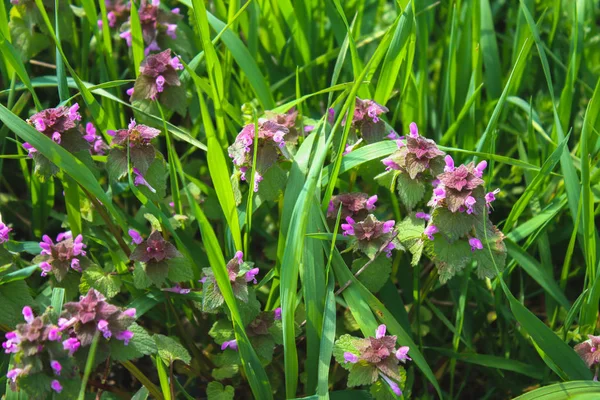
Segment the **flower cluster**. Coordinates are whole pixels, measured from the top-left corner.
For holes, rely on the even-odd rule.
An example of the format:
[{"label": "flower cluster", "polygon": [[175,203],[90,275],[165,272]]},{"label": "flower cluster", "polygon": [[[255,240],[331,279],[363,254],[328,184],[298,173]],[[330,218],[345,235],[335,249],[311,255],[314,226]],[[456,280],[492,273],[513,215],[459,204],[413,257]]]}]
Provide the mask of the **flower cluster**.
[{"label": "flower cluster", "polygon": [[86,346],[90,345],[96,332],[99,331],[105,339],[109,339],[114,336],[118,340],[123,341],[126,346],[133,337],[133,332],[127,329],[135,321],[136,315],[136,310],[132,308],[123,311],[118,307],[106,302],[106,298],[101,293],[94,289],[90,289],[86,296],[81,296],[79,302],[69,302],[64,305],[65,310],[58,322],[61,331],[67,331],[70,337],[64,343],[66,349],[73,353],[81,346]]},{"label": "flower cluster", "polygon": [[[166,35],[173,40],[177,38],[177,21],[181,18],[179,8],[173,8],[170,12],[160,8],[160,0],[153,0],[150,2],[143,0],[139,8],[138,13],[141,25],[143,38],[145,45],[145,56],[154,51],[160,51],[162,46],[158,45],[162,35]],[[119,36],[126,41],[127,45],[131,48],[132,42],[132,37],[130,20],[121,26],[121,32]],[[115,24],[118,18],[114,18]]]},{"label": "flower cluster", "polygon": [[39,245],[41,249],[40,255],[33,260],[38,263],[42,271],[42,276],[46,276],[51,271],[58,282],[62,281],[66,276],[70,269],[80,272],[86,267],[88,260],[85,258],[86,254],[85,250],[86,246],[83,242],[83,237],[81,234],[73,238],[71,231],[67,231],[57,235],[55,243],[48,235],[44,235]]},{"label": "flower cluster", "polygon": [[[258,191],[259,184],[263,179],[265,172],[280,159],[286,159],[291,158],[285,144],[294,143],[297,139],[297,133],[295,137],[289,136],[291,130],[295,125],[297,112],[291,111],[290,113],[279,116],[274,116],[270,119],[262,118],[258,120],[257,154],[256,167],[254,178],[254,192]],[[228,149],[229,156],[232,160],[234,165],[239,171],[241,175],[241,180],[248,180],[246,173],[252,167],[253,163],[255,132],[255,123],[249,123],[243,127],[242,131],[238,135],[235,141]]]},{"label": "flower cluster", "polygon": [[[174,90],[181,87],[181,83],[177,72],[184,69],[178,56],[171,57],[171,50],[167,49],[157,54],[147,56],[142,62],[140,66],[140,74],[137,78],[133,89],[127,92],[131,97],[131,101],[142,100],[150,100],[154,101],[165,96],[171,101],[175,96]],[[166,99],[160,101],[168,106],[168,101],[161,101]]]},{"label": "flower cluster", "polygon": [[420,136],[416,124],[412,123],[410,126],[410,135],[403,138],[399,138],[396,142],[399,148],[396,152],[389,157],[382,160],[387,170],[397,170],[408,174],[413,180],[428,171],[433,175],[439,170],[444,153],[439,149],[434,141]]},{"label": "flower cluster", "polygon": [[[356,99],[355,109],[351,124],[353,128],[348,139],[344,153],[345,154],[350,152],[364,140],[368,144],[376,142],[385,138],[387,131],[385,122],[380,117],[389,111],[387,108],[372,100],[357,98]],[[328,116],[329,123],[333,123],[335,111],[330,108]],[[348,115],[345,115],[342,121],[342,125],[346,125]]]},{"label": "flower cluster", "polygon": [[[355,109],[352,121],[352,125],[357,128],[360,128],[361,125],[368,123],[372,123],[376,124],[380,122],[380,116],[390,111],[385,107],[372,100],[366,99],[364,100],[357,97],[356,100]],[[345,125],[346,121],[346,117],[345,116],[343,122],[342,120],[342,125]]]},{"label": "flower cluster", "polygon": [[595,366],[595,374],[593,380],[598,382],[598,375],[600,367],[600,336],[588,335],[589,339],[579,344],[575,345],[574,349],[590,369]]},{"label": "flower cluster", "polygon": [[136,261],[142,262],[147,265],[158,264],[164,261],[179,257],[182,257],[181,253],[169,242],[165,240],[159,231],[153,231],[145,241],[140,241],[141,238],[138,233],[133,239],[137,246],[131,254],[129,259]]},{"label": "flower cluster", "polygon": [[362,338],[356,338],[349,335],[342,335],[335,344],[334,354],[338,362],[346,369],[350,371],[348,386],[358,386],[376,383],[380,377],[392,390],[399,397],[402,393],[400,386],[403,380],[403,369],[398,365],[412,359],[408,356],[409,346],[403,346],[396,349],[397,336],[386,335],[386,325],[380,325],[376,330],[374,337]]},{"label": "flower cluster", "polygon": [[[248,302],[248,283],[257,283],[256,277],[259,272],[259,268],[253,267],[253,263],[249,262],[243,260],[243,252],[237,251],[233,259],[228,262],[226,267],[235,297],[244,302]],[[223,296],[217,284],[217,281],[211,268],[203,268],[204,276],[199,282],[203,283],[203,310],[208,311],[215,310],[223,304],[224,300]]]},{"label": "flower cluster", "polygon": [[[77,126],[77,121],[81,121],[81,116],[78,111],[80,106],[77,103],[70,107],[63,106],[44,110],[37,113],[30,117],[27,122],[34,127],[38,131],[50,138],[59,145],[63,142],[63,135],[71,131],[74,131]],[[28,152],[31,158],[37,151],[33,146],[26,142],[22,145]]]},{"label": "flower cluster", "polygon": [[8,241],[9,239],[9,232],[13,229],[11,228],[10,228],[5,224],[1,222],[0,223],[0,244],[2,244]]},{"label": "flower cluster", "polygon": [[[130,13],[130,2],[121,0],[105,0],[105,4],[107,12],[108,27],[115,28],[117,25],[122,23],[126,20]],[[98,19],[98,27],[101,29],[103,25],[102,19]]]},{"label": "flower cluster", "polygon": [[104,155],[109,148],[100,135],[98,135],[95,126],[91,122],[87,122],[85,129],[85,134],[83,137],[91,146],[90,153],[98,155]]},{"label": "flower cluster", "polygon": [[15,363],[14,368],[7,371],[7,377],[10,381],[12,387],[16,390],[17,383],[24,379],[38,380],[39,375],[46,375],[46,380],[51,380],[48,388],[58,393],[62,392],[62,386],[59,379],[68,379],[74,377],[75,369],[67,351],[66,340],[60,327],[52,324],[47,314],[36,317],[30,306],[24,306],[23,311],[24,323],[18,324],[15,330],[5,334],[6,341],[2,345],[6,354],[14,354]]},{"label": "flower cluster", "polygon": [[384,251],[387,257],[391,257],[393,250],[401,248],[395,237],[396,236],[394,232],[395,220],[379,221],[373,214],[369,214],[364,220],[357,222],[351,217],[346,217],[346,223],[341,225],[344,236],[354,236],[356,248],[366,254],[369,258],[373,259],[379,251]]},{"label": "flower cluster", "polygon": [[341,218],[346,219],[347,217],[360,218],[366,217],[367,212],[375,209],[375,204],[378,199],[377,195],[369,196],[364,193],[346,193],[332,196],[328,206],[327,215],[328,218],[336,218],[339,209],[341,204]]}]

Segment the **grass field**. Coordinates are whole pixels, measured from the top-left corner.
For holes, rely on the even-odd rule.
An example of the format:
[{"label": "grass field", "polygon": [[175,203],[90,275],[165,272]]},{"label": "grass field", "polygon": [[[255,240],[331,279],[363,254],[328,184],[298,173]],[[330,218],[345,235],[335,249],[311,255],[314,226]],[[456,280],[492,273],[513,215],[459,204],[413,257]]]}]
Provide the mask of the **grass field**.
[{"label": "grass field", "polygon": [[323,0],[176,0],[148,2],[117,0],[4,0],[0,12],[0,330],[7,335],[0,370],[7,377],[0,387],[7,400],[28,398],[127,399],[380,399],[563,399],[579,394],[599,398],[600,338],[586,344],[589,335],[600,335],[600,253],[597,230],[600,196],[600,4],[593,0]]}]

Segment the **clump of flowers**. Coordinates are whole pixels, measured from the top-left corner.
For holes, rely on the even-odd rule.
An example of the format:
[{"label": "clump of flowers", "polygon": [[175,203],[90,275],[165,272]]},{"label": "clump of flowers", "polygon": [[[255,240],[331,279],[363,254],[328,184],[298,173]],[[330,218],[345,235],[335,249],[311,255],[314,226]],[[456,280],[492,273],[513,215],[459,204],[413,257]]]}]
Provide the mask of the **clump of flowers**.
[{"label": "clump of flowers", "polygon": [[364,220],[357,222],[351,217],[346,217],[346,222],[341,225],[344,236],[352,236],[353,238],[350,247],[360,251],[367,255],[370,259],[374,259],[379,252],[385,252],[387,257],[391,257],[393,250],[403,248],[396,238],[395,225],[395,220],[379,221],[373,214],[369,214]]},{"label": "clump of flowers", "polygon": [[[387,134],[386,124],[380,117],[389,111],[385,106],[383,106],[372,100],[366,99],[361,99],[357,97],[354,114],[351,122],[353,130],[352,134],[349,138],[347,143],[346,152],[351,151],[360,141],[358,134],[368,144],[376,142],[385,138]],[[342,125],[346,124],[347,114],[342,121]]]},{"label": "clump of flowers", "polygon": [[403,346],[396,349],[397,336],[386,335],[386,325],[380,325],[376,330],[375,337],[359,338],[348,335],[343,335],[335,342],[334,353],[336,360],[341,366],[349,371],[348,382],[348,387],[376,384],[380,379],[398,396],[402,395],[401,387],[406,379],[404,368],[398,364],[411,360],[408,355],[409,347]]},{"label": "clump of flowers", "polygon": [[588,335],[588,340],[587,340],[574,346],[575,350],[589,368],[595,368],[595,374],[593,380],[598,382],[598,376],[600,368],[600,336]]},{"label": "clump of flowers", "polygon": [[332,197],[328,205],[327,216],[329,218],[336,218],[340,204],[341,206],[341,218],[345,220],[346,217],[359,218],[364,218],[368,212],[375,209],[375,204],[378,199],[377,195],[369,196],[364,193],[345,193],[333,196]]},{"label": "clump of flowers", "polygon": [[168,278],[177,282],[192,279],[191,271],[189,266],[181,254],[173,244],[165,240],[161,232],[154,230],[145,241],[135,230],[133,236],[131,230],[130,233],[136,246],[130,256],[130,260],[144,263],[144,271],[148,278],[157,286],[161,286],[165,281]]},{"label": "clump of flowers", "polygon": [[[33,397],[52,391],[60,393],[62,389],[61,383],[74,378],[77,373],[77,368],[64,343],[65,336],[59,326],[52,324],[47,313],[40,316],[35,316],[30,306],[24,306],[23,311],[24,323],[17,325],[15,330],[5,334],[6,341],[2,345],[6,354],[14,354],[13,360],[15,361],[13,368],[7,371],[7,375],[13,391],[22,386],[24,390],[33,389],[37,392],[27,394]],[[30,386],[31,381],[37,383],[34,387]]]},{"label": "clump of flowers", "polygon": [[95,333],[99,331],[105,339],[109,339],[113,337],[118,340],[123,341],[126,346],[133,337],[133,332],[128,329],[135,320],[136,316],[136,310],[132,309],[122,310],[118,307],[106,302],[106,298],[101,293],[94,289],[90,289],[86,296],[81,296],[79,302],[69,302],[64,305],[65,310],[59,320],[58,325],[61,331],[68,331],[69,339],[63,343],[65,348],[73,353],[81,346],[85,347],[91,344]]},{"label": "clump of flowers", "polygon": [[[179,8],[175,8],[169,11],[160,8],[160,0],[153,0],[150,2],[143,0],[139,8],[138,13],[141,25],[145,48],[146,55],[153,51],[161,51],[161,45],[159,44],[166,35],[174,40],[177,38],[177,23],[181,18]],[[131,24],[128,20],[121,28],[121,32],[119,36],[126,41],[128,46],[131,47],[132,43]]]},{"label": "clump of flowers", "polygon": [[[105,4],[107,12],[108,27],[115,28],[119,24],[123,23],[127,19],[130,14],[130,2],[121,0],[105,0]],[[103,23],[102,19],[98,19],[98,27],[102,29]]]},{"label": "clump of flowers", "polygon": [[38,263],[42,271],[42,277],[51,273],[59,283],[66,277],[70,270],[81,272],[89,265],[89,261],[86,257],[86,251],[84,250],[87,246],[83,243],[83,236],[80,234],[73,238],[72,232],[68,231],[57,235],[55,243],[48,235],[44,235],[39,245],[41,249],[40,255],[34,258],[34,262]]},{"label": "clump of flowers", "polygon": [[178,56],[172,57],[170,48],[159,53],[147,56],[142,62],[140,66],[140,73],[131,92],[131,101],[142,101],[146,100],[157,101],[170,108],[176,110],[180,109],[180,104],[185,104],[185,94],[177,72],[184,69]]},{"label": "clump of flowers", "polygon": [[[452,157],[439,150],[435,142],[420,136],[416,124],[412,123],[409,128],[410,132],[406,137],[396,139],[399,149],[390,156],[382,160],[387,170],[377,178],[391,183],[397,187],[399,197],[409,211],[427,197],[427,193],[431,194],[427,204],[430,208],[427,212],[419,211],[413,214],[397,226],[400,242],[413,253],[413,264],[417,263],[423,251],[435,262],[442,282],[446,281],[473,259],[477,261],[477,274],[481,277],[494,277],[497,269],[502,270],[506,260],[506,249],[503,242],[504,236],[493,224],[488,216],[493,201],[499,190],[486,193],[482,177],[488,162],[470,163],[456,166]],[[423,234],[419,237],[414,234],[421,228]]]},{"label": "clump of flowers", "polygon": [[9,239],[9,232],[13,229],[11,228],[10,228],[5,224],[1,222],[0,223],[0,244],[2,244],[8,241]]},{"label": "clump of flowers", "polygon": [[90,153],[97,155],[104,155],[109,148],[107,144],[106,144],[101,136],[97,134],[97,131],[94,125],[90,122],[87,122],[85,129],[85,134],[83,137],[90,145]]},{"label": "clump of flowers", "polygon": [[[244,261],[242,252],[238,251],[233,258],[226,265],[228,276],[232,286],[235,297],[244,302],[248,302],[248,283],[257,283],[256,277],[259,272],[259,268],[256,268],[252,262]],[[214,311],[224,303],[224,298],[217,284],[217,281],[211,268],[203,268],[204,277],[200,281],[203,285],[203,311]]]},{"label": "clump of flowers", "polygon": [[[287,126],[277,122],[277,118],[271,119],[260,118],[258,122],[257,155],[255,175],[254,176],[254,192],[258,191],[259,184],[267,170],[279,160],[289,159],[290,155],[286,147],[290,130]],[[249,123],[243,127],[242,131],[238,135],[235,141],[228,149],[228,153],[239,173],[241,180],[250,181],[245,173],[252,169],[253,161],[255,133],[255,123]],[[287,123],[288,127],[292,123],[288,121]]]}]

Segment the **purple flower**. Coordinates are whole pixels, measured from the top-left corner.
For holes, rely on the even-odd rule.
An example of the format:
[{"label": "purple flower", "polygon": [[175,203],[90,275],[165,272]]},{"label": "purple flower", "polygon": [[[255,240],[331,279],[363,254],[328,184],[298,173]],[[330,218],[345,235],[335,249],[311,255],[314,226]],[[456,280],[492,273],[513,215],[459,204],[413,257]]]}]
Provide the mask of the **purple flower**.
[{"label": "purple flower", "polygon": [[481,241],[477,238],[473,238],[475,237],[469,239],[469,243],[471,247],[471,251],[474,252],[475,250],[479,250],[483,249],[483,246]]},{"label": "purple flower", "polygon": [[256,278],[256,274],[257,276],[259,272],[259,268],[253,268],[246,272],[245,277],[246,281],[248,282],[252,282],[255,284],[257,284],[258,283]]},{"label": "purple flower", "polygon": [[445,160],[446,166],[444,167],[444,171],[447,172],[451,172],[455,170],[455,166],[453,158],[449,155],[447,155],[444,160]]},{"label": "purple flower", "polygon": [[354,226],[355,222],[350,216],[346,217],[346,224],[341,224],[341,228],[343,229],[343,234],[344,236],[348,236],[348,235],[352,236],[355,234],[353,224]]},{"label": "purple flower", "polygon": [[233,350],[237,350],[238,349],[237,340],[233,339],[235,340],[225,341],[221,346],[221,350],[225,350],[225,349],[229,348]]},{"label": "purple flower", "polygon": [[392,231],[395,225],[395,221],[393,220],[389,220],[383,223],[382,233],[388,233]]},{"label": "purple flower", "polygon": [[3,223],[0,222],[0,244],[7,242],[9,239],[9,233],[12,229],[7,226]]},{"label": "purple flower", "polygon": [[52,360],[50,364],[50,365],[52,369],[56,375],[60,375],[62,368],[61,364],[57,361],[56,360]]},{"label": "purple flower", "polygon": [[[131,97],[132,95],[133,97],[134,91],[134,87],[132,87],[126,90],[126,94]],[[111,136],[113,136],[112,134]]]},{"label": "purple flower", "polygon": [[175,286],[171,288],[166,288],[161,290],[180,294],[187,294],[191,292],[191,289],[182,288],[179,284],[176,284]]},{"label": "purple flower", "polygon": [[136,317],[136,309],[134,308],[130,308],[123,311],[123,314],[131,318],[135,319]]},{"label": "purple flower", "polygon": [[131,260],[147,263],[152,262],[159,262],[183,256],[181,254],[172,244],[165,240],[159,231],[153,231],[148,238],[137,246],[132,253],[130,257]]},{"label": "purple flower", "polygon": [[486,205],[489,207],[493,201],[497,200],[496,199],[495,195],[499,193],[500,191],[500,189],[498,188],[491,192],[488,192],[485,196]]},{"label": "purple flower", "polygon": [[600,336],[588,335],[588,340],[578,344],[574,348],[574,349],[586,364],[590,368],[596,365],[596,369],[600,364]]},{"label": "purple flower", "polygon": [[63,348],[68,351],[71,356],[78,350],[81,345],[81,344],[77,338],[72,337],[62,342]]},{"label": "purple flower", "polygon": [[473,172],[476,177],[481,178],[483,175],[483,173],[487,166],[487,162],[484,160],[485,161],[481,161],[475,168]]},{"label": "purple flower", "polygon": [[109,339],[112,335],[112,333],[109,328],[109,324],[107,320],[102,319],[98,321],[97,326],[98,330],[103,333],[104,338]]},{"label": "purple flower", "polygon": [[117,340],[120,340],[124,342],[124,346],[125,344],[127,346],[132,338],[133,338],[134,334],[133,332],[128,330],[125,330],[121,332],[118,332],[115,336]]},{"label": "purple flower", "polygon": [[136,123],[135,119],[131,119],[127,129],[120,129],[115,132],[112,142],[113,145],[122,145],[126,144],[128,140],[131,147],[136,146],[141,146],[150,145],[150,141],[160,134],[160,130],[146,126],[146,125]]},{"label": "purple flower", "polygon": [[402,392],[397,383],[392,380],[386,375],[384,374],[380,371],[379,374],[390,387],[394,393],[398,396],[402,396]]},{"label": "purple flower", "polygon": [[111,11],[107,13],[107,18],[109,23],[109,27],[113,29],[116,25],[117,18],[114,12],[112,11]]},{"label": "purple flower", "polygon": [[134,167],[133,169],[134,175],[135,173],[134,186],[138,186],[142,185],[147,187],[152,193],[156,193],[156,189],[153,188],[146,180],[141,173],[139,169]]},{"label": "purple flower", "polygon": [[159,94],[167,90],[168,88],[182,86],[178,75],[179,61],[173,61],[171,54],[171,50],[167,49],[157,54],[147,55],[152,51],[159,51],[160,49],[155,39],[146,43],[149,43],[145,50],[146,57],[142,62],[139,69],[140,73],[134,86],[136,89],[133,93],[131,100],[146,100],[144,99],[156,100]]},{"label": "purple flower", "polygon": [[48,273],[52,271],[52,267],[50,263],[43,261],[45,262],[41,262],[39,265],[42,270],[41,277],[47,276]]},{"label": "purple flower", "polygon": [[335,111],[333,108],[329,108],[328,110],[328,114],[327,118],[329,123],[333,125],[335,121]]},{"label": "purple flower", "polygon": [[446,205],[451,212],[457,212],[461,206],[463,206],[469,209],[469,205],[465,203],[475,189],[480,186],[483,185],[484,181],[476,175],[473,163],[468,164],[470,165],[461,165],[452,171],[443,173],[438,176],[446,191]]},{"label": "purple flower", "polygon": [[22,313],[26,322],[29,324],[34,320],[35,317],[31,308],[32,307],[26,306],[22,308]]},{"label": "purple flower", "polygon": [[133,229],[129,229],[128,233],[132,240],[131,244],[135,244],[138,245],[142,243],[143,241],[143,239],[139,232]]},{"label": "purple flower", "polygon": [[15,368],[13,369],[8,371],[6,377],[11,380],[12,380],[13,383],[16,382],[17,377],[23,374],[24,370],[20,368]]},{"label": "purple flower", "polygon": [[62,143],[61,142],[61,134],[58,132],[54,132],[51,137],[52,140],[58,144]]},{"label": "purple flower", "polygon": [[282,311],[281,307],[279,307],[274,310],[274,319],[277,320],[281,320],[282,316]]},{"label": "purple flower", "polygon": [[29,158],[32,158],[34,153],[38,152],[37,151],[35,148],[28,143],[26,142],[25,141],[22,145],[24,149],[28,151],[28,154]]},{"label": "purple flower", "polygon": [[119,37],[123,39],[125,39],[127,46],[130,47],[132,46],[132,35],[130,29],[119,34]]},{"label": "purple flower", "polygon": [[409,126],[410,133],[410,137],[414,138],[418,138],[419,136],[418,128],[416,123],[414,122],[412,122]]},{"label": "purple flower", "polygon": [[434,225],[430,225],[424,230],[424,234],[428,237],[428,239],[433,241],[434,239],[434,234],[439,232],[438,228]]},{"label": "purple flower", "polygon": [[156,79],[155,81],[157,86],[157,90],[159,93],[163,92],[164,89],[165,79],[162,75],[159,75]]},{"label": "purple flower", "polygon": [[167,27],[166,34],[175,40],[177,37],[176,31],[177,29],[177,25],[175,24],[167,24]]},{"label": "purple flower", "polygon": [[397,359],[405,364],[406,360],[412,360],[408,355],[409,347],[407,346],[403,346],[399,348],[395,354]]},{"label": "purple flower", "polygon": [[380,339],[386,335],[386,325],[382,324],[377,327],[375,337],[377,339]]},{"label": "purple flower", "polygon": [[357,362],[358,362],[359,358],[358,356],[350,352],[344,352],[344,359],[347,363],[351,363],[353,364]]},{"label": "purple flower", "polygon": [[438,206],[439,202],[444,199],[445,199],[446,195],[446,192],[444,188],[440,186],[437,186],[433,191],[433,195],[432,199],[428,202],[428,205],[434,207]]},{"label": "purple flower", "polygon": [[60,330],[57,328],[51,328],[48,333],[48,340],[52,341],[56,341],[60,340],[62,334]]},{"label": "purple flower", "polygon": [[396,245],[392,242],[391,242],[389,243],[388,243],[384,250],[385,253],[387,258],[391,258],[392,256],[392,251],[396,249]]},{"label": "purple flower", "polygon": [[386,137],[392,140],[399,140],[400,138],[400,136],[393,130],[391,130],[389,134]]},{"label": "purple flower", "polygon": [[[371,123],[375,124],[379,123],[380,119],[380,115],[384,114],[390,110],[383,106],[372,100],[366,99],[364,100],[357,97],[356,100],[356,104],[352,122],[353,126],[360,129],[364,124]],[[345,125],[346,121],[346,116],[341,124]]]},{"label": "purple flower", "polygon": [[59,381],[55,379],[56,380],[52,380],[51,385],[51,389],[55,391],[57,393],[62,393],[60,392],[64,389],[63,388]]},{"label": "purple flower", "polygon": [[417,212],[415,215],[416,218],[420,219],[424,219],[425,221],[429,221],[431,218],[432,217],[428,214],[423,212]]},{"label": "purple flower", "polygon": [[18,352],[18,346],[20,342],[20,340],[16,332],[12,331],[13,332],[7,332],[5,335],[6,341],[2,343],[2,347],[5,349],[5,353],[7,354],[14,353]]},{"label": "purple flower", "polygon": [[258,173],[260,172],[256,171],[255,170],[254,181],[254,191],[255,193],[258,192],[259,187],[259,183],[263,180],[263,176]]},{"label": "purple flower", "polygon": [[374,210],[375,208],[375,203],[376,203],[378,199],[378,195],[374,195],[370,197],[369,198],[366,203],[366,206],[367,210]]},{"label": "purple flower", "polygon": [[464,202],[464,204],[466,207],[467,214],[471,214],[475,212],[474,211],[473,207],[476,203],[476,199],[472,196],[467,196],[467,197]]}]

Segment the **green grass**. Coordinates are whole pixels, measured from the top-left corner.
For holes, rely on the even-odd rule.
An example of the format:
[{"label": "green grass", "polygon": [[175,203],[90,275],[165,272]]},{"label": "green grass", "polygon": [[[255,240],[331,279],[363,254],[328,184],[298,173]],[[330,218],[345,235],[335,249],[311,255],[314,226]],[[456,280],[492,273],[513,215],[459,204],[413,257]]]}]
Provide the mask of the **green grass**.
[{"label": "green grass", "polygon": [[[181,8],[177,42],[169,42],[186,67],[180,74],[186,93],[186,113],[171,112],[167,103],[154,107],[130,103],[125,91],[139,74],[146,44],[138,17],[144,5],[137,2],[122,18],[131,17],[133,47],[129,49],[110,25],[105,1],[74,0],[64,9],[58,1],[22,0],[35,17],[28,29],[18,31],[19,12],[8,0],[0,4],[0,221],[12,227],[11,241],[0,249],[0,302],[10,299],[3,291],[23,280],[37,308],[75,300],[79,282],[63,293],[34,271],[32,259],[42,235],[68,230],[83,235],[94,263],[120,282],[114,304],[135,304],[144,330],[174,337],[192,354],[190,365],[164,363],[159,352],[112,366],[114,373],[126,375],[123,381],[103,380],[105,363],[93,362],[107,350],[95,339],[75,397],[83,398],[102,391],[119,397],[196,398],[217,398],[209,381],[221,381],[224,397],[231,386],[237,398],[367,398],[369,386],[348,388],[345,371],[334,359],[334,342],[340,335],[371,336],[380,323],[411,349],[403,391],[406,398],[535,398],[535,392],[555,399],[566,393],[594,395],[600,389],[572,346],[599,332],[600,262],[597,227],[600,221],[600,45],[600,6],[594,0],[448,1],[326,0],[164,1],[163,9]],[[362,278],[354,276],[350,265],[358,256],[344,251],[347,241],[325,215],[331,196],[345,191],[378,194],[378,220],[403,220],[409,213],[392,190],[373,179],[385,169],[379,161],[398,149],[390,140],[364,145],[343,156],[346,145],[354,140],[351,125],[356,96],[373,99],[389,109],[384,121],[400,135],[407,135],[410,122],[417,122],[420,134],[435,141],[458,163],[487,160],[486,189],[501,188],[490,218],[506,235],[507,267],[494,278],[479,279],[472,264],[447,283],[440,284],[435,266],[425,257],[414,267],[409,252],[394,251],[390,277],[381,290],[372,293]],[[108,130],[125,129],[131,117],[162,130],[154,143],[165,159],[166,197],[158,198],[134,183],[132,174],[117,184],[105,172],[107,156],[94,156],[94,164],[72,154],[25,122],[36,111],[79,102],[84,124],[92,121],[109,144]],[[302,115],[301,138],[293,158],[280,164],[283,176],[266,175],[258,193],[252,191],[257,163],[247,170],[248,182],[236,182],[228,149],[245,123],[259,124],[266,111],[286,112],[294,106]],[[129,258],[129,228],[148,233],[153,220],[193,268],[193,278],[180,283],[194,291],[187,297],[139,286]],[[261,271],[255,295],[263,312],[282,307],[281,336],[268,363],[249,325],[250,306],[237,298],[225,266],[238,250]],[[217,320],[229,325],[239,347],[234,373],[220,380],[218,363],[225,355],[209,331]],[[202,268],[211,268],[225,303],[220,314],[202,313]],[[61,170],[45,181],[34,174],[34,164],[20,145],[27,141]],[[0,312],[0,328],[11,331],[24,303]],[[15,362],[9,355],[2,355],[0,373]],[[326,122],[330,106],[336,109],[334,124]],[[3,385],[8,399],[20,396]],[[260,152],[256,139],[252,154]]]}]

